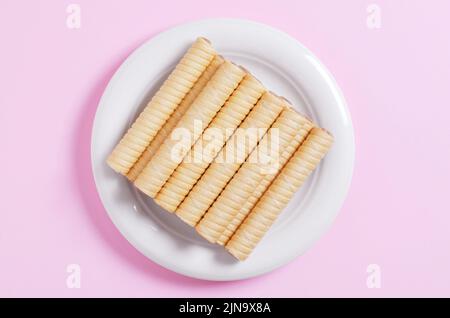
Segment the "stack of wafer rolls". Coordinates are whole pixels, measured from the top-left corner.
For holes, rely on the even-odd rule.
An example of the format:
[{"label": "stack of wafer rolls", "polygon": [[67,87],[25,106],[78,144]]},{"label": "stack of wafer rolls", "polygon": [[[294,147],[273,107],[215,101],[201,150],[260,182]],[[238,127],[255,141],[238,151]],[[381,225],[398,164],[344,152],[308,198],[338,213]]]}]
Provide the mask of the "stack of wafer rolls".
[{"label": "stack of wafer rolls", "polygon": [[330,133],[314,124],[312,120],[301,114],[285,99],[268,90],[257,78],[244,68],[218,55],[208,40],[204,38],[198,38],[187,51],[158,91],[112,151],[106,163],[117,172],[123,175],[145,194],[154,199],[156,203],[191,226],[209,242],[221,245],[237,259],[243,261],[249,256],[288,203],[329,150],[334,139]]}]

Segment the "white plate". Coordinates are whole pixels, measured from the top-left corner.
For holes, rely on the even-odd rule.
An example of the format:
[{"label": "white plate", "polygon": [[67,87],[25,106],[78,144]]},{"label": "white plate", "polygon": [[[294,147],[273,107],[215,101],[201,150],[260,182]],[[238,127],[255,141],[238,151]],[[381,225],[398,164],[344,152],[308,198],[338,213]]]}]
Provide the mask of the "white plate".
[{"label": "white plate", "polygon": [[[232,280],[248,278],[268,272],[290,261],[305,252],[326,230],[335,218],[344,200],[351,180],[354,158],[354,139],[351,119],[344,99],[332,76],[314,55],[294,39],[282,32],[262,24],[243,20],[227,19],[210,19],[182,25],[164,32],[149,40],[128,57],[112,78],[103,95],[96,114],[92,135],[92,162],[95,181],[100,196],[106,210],[114,223],[128,241],[151,260],[167,268],[184,275],[209,280]],[[246,262],[238,262],[221,247],[210,244],[197,235],[193,229],[183,223],[175,216],[164,211],[137,190],[123,177],[115,173],[105,163],[106,158],[127,128],[165,78],[188,47],[199,36],[204,36],[211,40],[215,48],[224,56],[245,66],[271,90],[288,98],[298,110],[312,117],[318,124],[332,132],[335,137],[335,143],[323,162],[293,199],[269,232]]]}]

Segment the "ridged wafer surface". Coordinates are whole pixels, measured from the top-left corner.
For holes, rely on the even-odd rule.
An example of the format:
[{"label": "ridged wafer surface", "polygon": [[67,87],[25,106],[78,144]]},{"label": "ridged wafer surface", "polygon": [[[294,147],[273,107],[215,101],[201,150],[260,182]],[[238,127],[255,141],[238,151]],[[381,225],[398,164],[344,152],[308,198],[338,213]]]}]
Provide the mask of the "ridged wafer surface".
[{"label": "ridged wafer surface", "polygon": [[[283,101],[269,92],[266,92],[245,119],[240,126],[230,138],[214,160],[177,209],[176,214],[184,221],[194,227],[239,168],[250,152],[256,147],[257,143],[263,136],[279,115],[283,108]],[[244,140],[244,145],[240,145],[240,150],[237,155],[235,150],[230,152],[235,155],[242,158],[230,158],[230,153],[229,148],[233,149],[236,140],[240,141]],[[222,158],[222,162],[218,161]]]},{"label": "ridged wafer surface", "polygon": [[144,168],[159,148],[166,138],[169,138],[172,131],[178,123],[179,121],[195,99],[206,85],[219,67],[225,60],[217,54],[195,84],[172,114],[153,140],[138,160],[128,172],[127,177],[130,181],[134,181]]},{"label": "ridged wafer surface", "polygon": [[305,140],[284,167],[260,199],[247,217],[234,234],[226,245],[226,249],[234,256],[240,260],[245,260],[249,255],[268,230],[296,192],[298,190],[328,151],[332,144],[333,140],[332,136],[324,130],[319,128],[313,128]]},{"label": "ridged wafer surface", "polygon": [[108,165],[121,174],[126,175],[142,154],[179,104],[193,86],[210,63],[216,54],[215,51],[207,40],[199,37],[189,49],[161,87],[148,104],[111,153],[107,160]]},{"label": "ridged wafer surface", "polygon": [[157,151],[137,178],[135,182],[136,187],[151,197],[154,198],[161,188],[202,133],[238,85],[245,75],[245,71],[241,68],[227,61],[226,60],[219,68],[180,120],[174,129],[174,133],[180,134],[182,140],[175,140],[171,138],[167,138]]},{"label": "ridged wafer surface", "polygon": [[294,137],[290,140],[288,145],[282,149],[280,147],[279,168],[276,173],[265,174],[261,181],[252,192],[252,193],[247,200],[241,207],[230,223],[228,224],[218,240],[217,243],[224,246],[243,221],[270,184],[276,176],[279,171],[283,167],[299,146],[302,143],[313,126],[313,123],[305,117],[292,111],[292,120],[299,125],[297,132]]},{"label": "ridged wafer surface", "polygon": [[265,90],[263,85],[251,75],[248,73],[221,109],[205,131],[202,136],[191,149],[183,162],[179,165],[158,194],[155,199],[158,204],[170,212],[174,212],[179,205],[222,148],[230,136],[236,129],[240,125],[242,121],[257,102]]},{"label": "ridged wafer surface", "polygon": [[253,151],[216,200],[206,213],[200,222],[196,226],[197,232],[209,241],[213,243],[217,242],[227,226],[231,223],[242,207],[265,176],[275,174],[279,169],[279,157],[283,151],[297,134],[302,125],[299,120],[301,116],[297,114],[294,110],[286,108],[276,120],[268,132]]}]

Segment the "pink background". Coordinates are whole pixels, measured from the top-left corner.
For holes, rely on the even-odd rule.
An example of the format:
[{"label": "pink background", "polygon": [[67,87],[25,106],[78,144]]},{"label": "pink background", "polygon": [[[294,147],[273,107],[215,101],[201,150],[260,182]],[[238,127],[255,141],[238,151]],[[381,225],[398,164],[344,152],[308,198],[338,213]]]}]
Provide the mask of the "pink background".
[{"label": "pink background", "polygon": [[[67,1],[10,1],[0,0],[0,140],[2,176],[0,183],[0,296],[298,296],[450,296],[450,126],[449,122],[450,78],[450,1],[375,1],[382,9],[382,29],[371,30],[366,25],[368,1],[210,1],[73,1],[81,5],[81,30],[70,30],[65,25]],[[239,282],[219,283],[190,279],[168,271],[148,260],[127,243],[107,217],[96,192],[90,166],[90,136],[93,118],[100,97],[113,72],[135,48],[162,30],[184,22],[211,17],[237,17],[260,21],[289,33],[313,51],[334,74],[346,97],[354,122],[357,151],[353,182],[347,199],[333,227],[309,252],[283,268],[262,277]],[[66,266],[71,263],[81,264],[81,289],[66,288]],[[371,262],[381,266],[381,289],[368,289],[366,268]]]}]

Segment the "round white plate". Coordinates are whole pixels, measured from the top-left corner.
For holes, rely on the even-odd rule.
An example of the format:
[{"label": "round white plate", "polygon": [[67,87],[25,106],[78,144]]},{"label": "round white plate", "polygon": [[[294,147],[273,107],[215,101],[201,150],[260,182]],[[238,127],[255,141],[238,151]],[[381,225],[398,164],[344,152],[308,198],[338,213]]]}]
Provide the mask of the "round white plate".
[{"label": "round white plate", "polygon": [[[262,24],[249,21],[232,19],[212,19],[185,24],[166,31],[149,40],[128,57],[112,78],[103,95],[96,114],[92,135],[91,151],[94,177],[99,194],[106,210],[114,223],[128,241],[151,260],[167,268],[184,275],[207,280],[232,280],[248,278],[268,272],[292,260],[306,251],[327,229],[335,218],[344,200],[351,180],[354,158],[354,138],[351,118],[340,90],[332,76],[316,57],[296,40],[282,32]],[[331,150],[308,181],[296,195],[246,262],[238,262],[221,247],[208,243],[175,216],[162,210],[151,200],[137,190],[123,177],[112,171],[105,162],[108,155],[131,123],[189,46],[200,35],[211,40],[218,52],[233,61],[243,65],[265,84],[267,88],[289,99],[297,109],[313,118],[316,123],[330,131],[335,137],[335,142]]]}]

